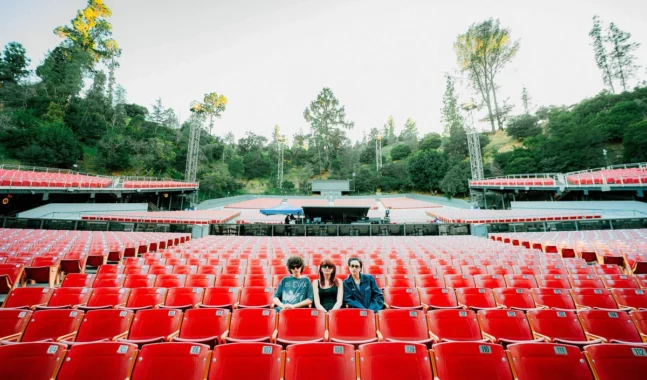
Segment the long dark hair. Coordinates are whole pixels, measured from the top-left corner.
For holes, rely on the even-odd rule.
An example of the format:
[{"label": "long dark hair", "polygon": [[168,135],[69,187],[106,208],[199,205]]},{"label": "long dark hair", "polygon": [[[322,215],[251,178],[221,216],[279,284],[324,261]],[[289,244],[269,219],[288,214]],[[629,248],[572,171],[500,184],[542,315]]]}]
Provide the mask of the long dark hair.
[{"label": "long dark hair", "polygon": [[336,266],[335,265],[330,258],[325,258],[320,264],[318,269],[319,277],[319,285],[325,285],[325,278],[322,269],[323,264],[324,265],[328,265],[333,267],[331,268],[333,268],[331,273],[330,280],[332,286],[337,286],[335,279],[336,270]]}]

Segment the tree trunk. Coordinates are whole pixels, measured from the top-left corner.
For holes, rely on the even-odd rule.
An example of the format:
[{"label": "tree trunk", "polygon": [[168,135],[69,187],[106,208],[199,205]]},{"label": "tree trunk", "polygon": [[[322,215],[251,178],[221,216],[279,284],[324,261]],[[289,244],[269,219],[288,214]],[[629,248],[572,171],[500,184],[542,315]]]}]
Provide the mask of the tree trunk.
[{"label": "tree trunk", "polygon": [[503,128],[500,111],[499,112],[498,102],[496,96],[496,88],[492,79],[490,85],[492,89],[492,92],[495,109],[495,114],[499,130],[503,130]]}]

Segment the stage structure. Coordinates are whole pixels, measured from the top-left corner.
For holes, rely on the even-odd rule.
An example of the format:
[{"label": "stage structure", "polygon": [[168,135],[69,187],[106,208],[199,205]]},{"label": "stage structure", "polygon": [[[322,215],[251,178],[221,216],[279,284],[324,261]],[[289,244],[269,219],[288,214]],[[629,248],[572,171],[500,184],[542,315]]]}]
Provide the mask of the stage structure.
[{"label": "stage structure", "polygon": [[324,196],[339,196],[350,193],[350,180],[312,180],[311,183],[313,193],[318,193]]}]

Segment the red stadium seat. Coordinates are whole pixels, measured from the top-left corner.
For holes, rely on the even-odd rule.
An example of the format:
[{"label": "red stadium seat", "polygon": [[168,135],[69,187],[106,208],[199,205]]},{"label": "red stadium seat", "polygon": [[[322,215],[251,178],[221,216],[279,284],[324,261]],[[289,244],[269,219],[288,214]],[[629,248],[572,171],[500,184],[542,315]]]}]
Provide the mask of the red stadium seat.
[{"label": "red stadium seat", "polygon": [[187,275],[196,274],[197,272],[197,266],[195,265],[174,265],[171,274],[182,274]]},{"label": "red stadium seat", "polygon": [[245,276],[244,283],[244,287],[272,287],[272,276],[265,274],[249,274]]},{"label": "red stadium seat", "polygon": [[31,318],[33,312],[28,310],[12,309],[0,309],[0,341],[16,342],[20,340],[25,329]]},{"label": "red stadium seat", "polygon": [[110,274],[105,275],[101,275],[97,276],[92,286],[94,288],[98,288],[123,287],[127,275],[119,274],[114,275]]},{"label": "red stadium seat", "polygon": [[609,342],[613,343],[617,342],[624,343],[641,343],[642,339],[637,329],[628,313],[619,311],[595,310],[580,310],[578,315],[585,333],[590,340],[602,339],[604,343]]},{"label": "red stadium seat", "polygon": [[428,324],[431,337],[435,343],[446,341],[484,341],[475,312],[471,310],[432,310],[427,313]]},{"label": "red stadium seat", "polygon": [[164,304],[168,289],[164,288],[136,288],[131,290],[131,292],[127,302],[125,308],[135,310],[156,308]]},{"label": "red stadium seat", "polygon": [[534,288],[529,290],[537,307],[542,308],[567,309],[572,310],[576,309],[575,305],[568,289],[535,288]]},{"label": "red stadium seat", "polygon": [[618,288],[635,288],[639,290],[640,286],[633,276],[627,275],[603,275],[599,276],[607,289]]},{"label": "red stadium seat", "polygon": [[488,273],[489,274],[493,275],[495,274],[501,276],[514,273],[514,271],[513,267],[506,265],[489,265],[487,266],[486,266]]},{"label": "red stadium seat", "polygon": [[377,341],[376,331],[375,316],[374,312],[371,310],[353,309],[349,308],[347,309],[331,310],[328,314],[328,320],[329,338],[331,342],[346,343],[356,345],[373,342]]},{"label": "red stadium seat", "polygon": [[[280,380],[282,375],[282,349],[279,345],[264,343],[246,343],[244,344],[229,344],[216,346],[213,350],[212,361],[208,376],[208,380],[252,379]],[[325,373],[328,371],[319,371]]]},{"label": "red stadium seat", "polygon": [[385,304],[388,308],[399,309],[421,309],[422,307],[419,294],[416,288],[406,288],[388,287],[383,290]]},{"label": "red stadium seat", "polygon": [[46,283],[50,287],[54,287],[57,281],[60,259],[59,257],[45,256],[41,256],[39,257],[35,257],[30,264],[25,266],[24,271],[24,275],[26,280],[33,283]]},{"label": "red stadium seat", "polygon": [[204,292],[204,288],[175,287],[177,288],[170,288],[168,291],[165,302],[163,306],[165,308],[184,310],[198,307],[202,301]]},{"label": "red stadium seat", "polygon": [[445,275],[445,281],[446,287],[457,289],[455,288],[475,287],[474,278],[470,275],[463,275],[458,274],[454,275]]},{"label": "red stadium seat", "polygon": [[604,284],[598,275],[594,274],[573,274],[568,276],[568,280],[573,288],[583,288],[602,289],[604,288]]},{"label": "red stadium seat", "polygon": [[396,342],[406,342],[426,344],[432,343],[429,334],[429,329],[427,326],[427,320],[424,313],[420,310],[392,309],[381,310],[377,315],[377,336],[379,341]]},{"label": "red stadium seat", "polygon": [[531,380],[556,379],[593,380],[593,377],[583,354],[577,347],[566,345],[551,344],[549,343],[542,344],[521,343],[508,346],[509,356],[511,365],[515,378]]},{"label": "red stadium seat", "polygon": [[172,265],[154,264],[155,265],[150,265],[148,272],[148,274],[162,275],[163,274],[171,274],[173,267]]},{"label": "red stadium seat", "polygon": [[519,310],[509,310],[494,309],[490,310],[479,310],[477,313],[478,320],[482,330],[482,334],[485,338],[490,340],[494,343],[503,343],[504,345],[527,341],[544,341],[540,339],[533,339],[532,332],[529,324],[524,313]]},{"label": "red stadium seat", "polygon": [[0,294],[5,294],[15,287],[19,283],[23,273],[24,269],[24,265],[20,264],[0,264]]},{"label": "red stadium seat", "polygon": [[166,309],[154,309],[150,310],[142,310],[137,312],[131,325],[127,338],[119,339],[120,342],[136,344],[140,347],[147,344],[171,341],[174,337],[178,335],[183,314],[180,310]]},{"label": "red stadium seat", "polygon": [[623,380],[643,380],[647,371],[647,350],[645,346],[618,344],[598,344],[585,347],[584,352],[591,368],[597,379],[602,380],[622,379]]},{"label": "red stadium seat", "polygon": [[494,289],[499,288],[506,287],[505,281],[502,275],[494,274],[482,274],[478,275],[474,275],[474,280],[476,287]]},{"label": "red stadium seat", "polygon": [[434,371],[437,379],[448,380],[485,379],[512,380],[513,378],[506,354],[501,345],[491,343],[469,342],[448,342],[438,344],[433,347],[432,355]]},{"label": "red stadium seat", "polygon": [[92,288],[57,288],[54,292],[48,303],[47,307],[38,307],[41,308],[77,308],[75,307],[86,305],[92,293]]},{"label": "red stadium seat", "polygon": [[487,270],[486,266],[482,265],[464,265],[460,268],[462,273],[472,275],[472,276],[481,275],[487,274]]},{"label": "red stadium seat", "polygon": [[56,343],[25,343],[0,346],[0,379],[15,379],[44,380],[55,379],[66,354],[65,345]]},{"label": "red stadium seat", "polygon": [[536,308],[536,306],[529,289],[523,288],[498,288],[494,290],[494,296],[497,306],[509,309],[516,309],[527,310]]},{"label": "red stadium seat", "polygon": [[124,287],[132,289],[137,288],[149,288],[154,287],[157,275],[147,274],[130,274],[127,275],[124,283]]},{"label": "red stadium seat", "polygon": [[155,283],[155,287],[167,288],[184,287],[186,280],[186,275],[182,274],[158,274]]},{"label": "red stadium seat", "polygon": [[406,274],[401,274],[399,275],[395,274],[391,274],[386,277],[387,281],[387,286],[393,288],[415,288],[415,280],[413,276]]},{"label": "red stadium seat", "polygon": [[616,301],[619,308],[643,309],[647,309],[647,294],[645,290],[641,289],[611,289],[610,291]]},{"label": "red stadium seat", "polygon": [[111,274],[123,274],[124,269],[124,265],[111,265],[107,264],[105,265],[101,265],[97,270],[96,275]]},{"label": "red stadium seat", "polygon": [[[61,367],[58,375],[57,380],[68,380],[89,379],[98,380],[129,379],[131,375],[136,359],[138,351],[136,345],[127,344],[116,342],[102,342],[100,343],[89,343],[78,345],[74,345],[67,353],[66,358]],[[102,371],[98,368],[109,369]]]},{"label": "red stadium seat", "polygon": [[91,288],[95,280],[96,276],[97,275],[85,273],[70,273],[65,276],[61,284],[61,287],[82,287]]},{"label": "red stadium seat", "polygon": [[388,343],[379,343],[361,344],[358,351],[360,372],[359,376],[363,379],[381,380],[404,379],[433,380],[433,374],[429,358],[429,352],[423,344],[413,344],[408,342]]},{"label": "red stadium seat", "polygon": [[452,309],[461,308],[458,304],[455,293],[453,289],[445,288],[437,288],[419,288],[419,291],[422,305],[424,310],[433,309]]},{"label": "red stadium seat", "polygon": [[223,343],[220,338],[227,329],[229,321],[230,314],[229,310],[223,309],[190,309],[185,311],[179,335],[172,340],[176,342],[190,342],[206,344],[211,347]]},{"label": "red stadium seat", "polygon": [[221,308],[232,309],[234,305],[238,302],[239,290],[238,288],[226,287],[213,287],[205,289],[205,293],[200,307],[207,308]]},{"label": "red stadium seat", "polygon": [[328,339],[326,328],[326,313],[319,310],[315,310],[307,308],[291,309],[283,310],[279,313],[278,320],[278,326],[273,339],[278,343],[285,345],[300,343],[308,343],[321,342]]},{"label": "red stadium seat", "polygon": [[355,351],[352,345],[336,343],[315,343],[317,344],[303,343],[288,346],[286,350],[285,377],[286,380],[299,379],[327,380],[328,379],[355,380],[359,378],[356,372]]},{"label": "red stadium seat", "polygon": [[643,341],[643,342],[647,342],[647,310],[632,310],[629,314],[631,318],[639,332]]},{"label": "red stadium seat", "polygon": [[73,310],[66,309],[62,310],[43,310],[34,312],[30,321],[21,338],[21,342],[50,341],[73,340],[84,317],[84,312],[79,310]]},{"label": "red stadium seat", "polygon": [[94,289],[88,301],[87,305],[79,306],[79,309],[88,310],[121,307],[125,306],[130,294],[130,289],[116,287],[118,288],[98,288]]},{"label": "red stadium seat", "polygon": [[216,278],[215,287],[242,287],[244,280],[244,276],[236,274],[219,274]]},{"label": "red stadium seat", "polygon": [[127,336],[130,326],[134,316],[134,312],[129,310],[106,309],[108,310],[91,310],[86,313],[74,341],[77,342],[92,342],[109,340],[113,341]]},{"label": "red stadium seat", "polygon": [[538,287],[538,285],[533,274],[511,274],[504,277],[507,287],[516,288],[525,288],[529,289]]},{"label": "red stadium seat", "polygon": [[604,275],[608,274],[617,275],[623,274],[622,269],[618,265],[612,264],[597,264],[599,265],[594,265],[592,266],[596,273],[596,274],[600,275]]},{"label": "red stadium seat", "polygon": [[[131,275],[135,274],[144,275],[149,274],[149,269],[151,268],[147,265],[126,265],[124,268],[123,274],[127,275]],[[156,273],[150,273],[154,275]]]},{"label": "red stadium seat", "polygon": [[613,309],[618,309],[617,305],[611,293],[608,289],[577,288],[569,290],[577,308],[590,308]]},{"label": "red stadium seat", "polygon": [[567,289],[572,287],[570,283],[567,275],[561,274],[541,274],[535,276],[539,288],[556,288]]},{"label": "red stadium seat", "polygon": [[204,288],[213,287],[215,283],[215,275],[211,274],[188,274],[186,280],[184,287],[197,287]]},{"label": "red stadium seat", "polygon": [[132,374],[132,380],[165,379],[200,380],[205,379],[209,366],[210,352],[208,346],[194,343],[159,343],[146,345],[142,348],[140,352]]},{"label": "red stadium seat", "polygon": [[34,308],[37,306],[45,306],[49,301],[54,292],[55,288],[29,287],[27,288],[14,288],[6,298],[3,307],[6,308]]},{"label": "red stadium seat", "polygon": [[492,289],[470,287],[468,288],[460,288],[455,290],[458,303],[461,306],[468,309],[489,309],[497,307]]},{"label": "red stadium seat", "polygon": [[254,287],[244,287],[241,289],[239,302],[234,306],[237,308],[267,308],[271,306],[274,295],[274,288]]},{"label": "red stadium seat", "polygon": [[[580,346],[588,344],[587,340],[579,320],[575,312],[558,310],[531,310],[527,312],[528,320],[533,331],[533,335],[536,339],[541,338],[548,342],[571,344]],[[590,344],[596,343],[592,341]]]},{"label": "red stadium seat", "polygon": [[415,282],[417,287],[422,288],[444,288],[445,286],[444,277],[434,274],[427,275],[419,275],[415,276]]},{"label": "red stadium seat", "polygon": [[228,331],[223,334],[222,339],[227,342],[270,342],[276,326],[276,312],[272,309],[247,308],[245,309],[235,309],[232,314]]},{"label": "red stadium seat", "polygon": [[220,266],[216,265],[200,265],[197,270],[197,274],[206,274],[217,275],[221,273],[221,269]]}]

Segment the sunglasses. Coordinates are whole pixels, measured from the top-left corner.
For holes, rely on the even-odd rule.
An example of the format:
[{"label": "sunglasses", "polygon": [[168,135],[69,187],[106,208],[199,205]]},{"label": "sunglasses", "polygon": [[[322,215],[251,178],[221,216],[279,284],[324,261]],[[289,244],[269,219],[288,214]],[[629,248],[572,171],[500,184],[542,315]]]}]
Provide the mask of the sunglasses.
[{"label": "sunglasses", "polygon": [[350,265],[350,268],[361,268],[361,266],[359,265]]},{"label": "sunglasses", "polygon": [[325,269],[332,269],[335,267],[332,265],[324,264],[326,265],[322,265],[322,268]]},{"label": "sunglasses", "polygon": [[294,266],[290,266],[290,270],[300,269],[301,267],[302,266],[292,265]]}]

